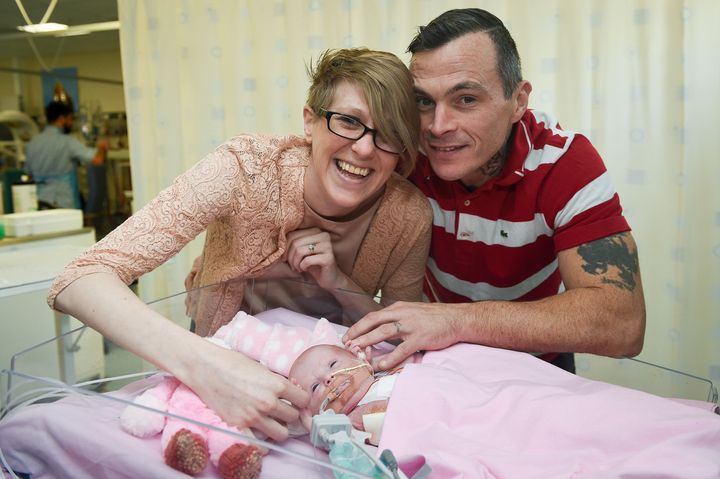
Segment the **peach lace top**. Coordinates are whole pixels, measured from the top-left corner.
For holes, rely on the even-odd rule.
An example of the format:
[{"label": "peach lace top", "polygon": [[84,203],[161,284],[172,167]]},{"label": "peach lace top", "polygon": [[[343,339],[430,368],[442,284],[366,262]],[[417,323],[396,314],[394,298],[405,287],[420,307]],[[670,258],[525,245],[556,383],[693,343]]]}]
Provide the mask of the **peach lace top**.
[{"label": "peach lace top", "polygon": [[[303,182],[305,170],[310,161],[310,148],[301,137],[292,136],[240,135],[227,141],[182,175],[124,223],[69,264],[54,281],[48,296],[48,304],[53,308],[57,294],[79,277],[98,272],[111,272],[127,284],[164,263],[201,232],[207,230],[202,266],[195,279],[195,286],[212,285],[226,280],[256,277],[280,259],[287,247],[287,234],[301,224],[304,213]],[[370,295],[382,289],[383,295],[396,300],[419,300],[430,238],[432,215],[430,205],[420,191],[399,175],[393,174],[362,242],[350,275],[352,280]],[[242,301],[244,281],[234,281],[204,289],[197,301],[196,332],[201,335],[212,334],[236,314]]]}]

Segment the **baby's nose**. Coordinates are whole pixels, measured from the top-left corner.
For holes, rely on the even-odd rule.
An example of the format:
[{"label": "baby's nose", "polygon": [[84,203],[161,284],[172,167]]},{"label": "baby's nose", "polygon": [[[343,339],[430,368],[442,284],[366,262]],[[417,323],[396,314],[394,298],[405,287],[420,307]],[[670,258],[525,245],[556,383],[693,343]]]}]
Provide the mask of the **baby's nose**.
[{"label": "baby's nose", "polygon": [[324,383],[327,386],[329,386],[332,382],[334,378],[334,375],[330,374],[329,374],[325,376]]}]

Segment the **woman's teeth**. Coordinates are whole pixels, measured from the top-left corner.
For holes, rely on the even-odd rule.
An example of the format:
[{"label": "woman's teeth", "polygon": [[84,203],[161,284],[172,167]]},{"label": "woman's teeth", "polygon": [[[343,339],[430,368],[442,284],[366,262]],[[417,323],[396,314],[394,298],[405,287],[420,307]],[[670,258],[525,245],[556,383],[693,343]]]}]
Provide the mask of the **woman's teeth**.
[{"label": "woman's teeth", "polygon": [[346,162],[342,160],[337,160],[336,162],[339,168],[343,171],[351,173],[359,176],[366,177],[370,172],[370,168],[363,168],[357,167]]}]

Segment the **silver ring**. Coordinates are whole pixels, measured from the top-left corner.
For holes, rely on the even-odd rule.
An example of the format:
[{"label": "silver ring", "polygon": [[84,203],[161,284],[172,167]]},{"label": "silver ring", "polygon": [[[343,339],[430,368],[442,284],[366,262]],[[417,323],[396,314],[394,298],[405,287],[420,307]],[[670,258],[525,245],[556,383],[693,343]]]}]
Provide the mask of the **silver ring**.
[{"label": "silver ring", "polygon": [[401,328],[400,323],[399,321],[395,321],[394,324],[396,328],[397,332],[397,334],[400,334],[401,332]]},{"label": "silver ring", "polygon": [[316,248],[316,244],[314,243],[312,243],[307,246],[307,247],[309,251],[311,254],[314,253],[314,252]]}]

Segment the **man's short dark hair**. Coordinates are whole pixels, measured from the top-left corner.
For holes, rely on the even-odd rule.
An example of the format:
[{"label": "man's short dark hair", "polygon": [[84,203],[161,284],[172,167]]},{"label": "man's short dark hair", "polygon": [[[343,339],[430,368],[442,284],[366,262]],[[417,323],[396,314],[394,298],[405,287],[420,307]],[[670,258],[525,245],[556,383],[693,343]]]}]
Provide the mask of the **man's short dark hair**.
[{"label": "man's short dark hair", "polygon": [[418,32],[409,45],[407,51],[413,54],[438,48],[462,36],[470,33],[481,32],[488,34],[495,46],[497,61],[496,67],[502,82],[505,98],[509,100],[518,83],[522,80],[521,63],[515,42],[501,20],[486,10],[474,8],[449,10],[434,19],[424,27],[420,25]]},{"label": "man's short dark hair", "polygon": [[54,123],[59,117],[63,116],[67,116],[73,114],[73,108],[69,103],[57,101],[53,101],[47,104],[45,109],[45,113],[48,124]]}]

